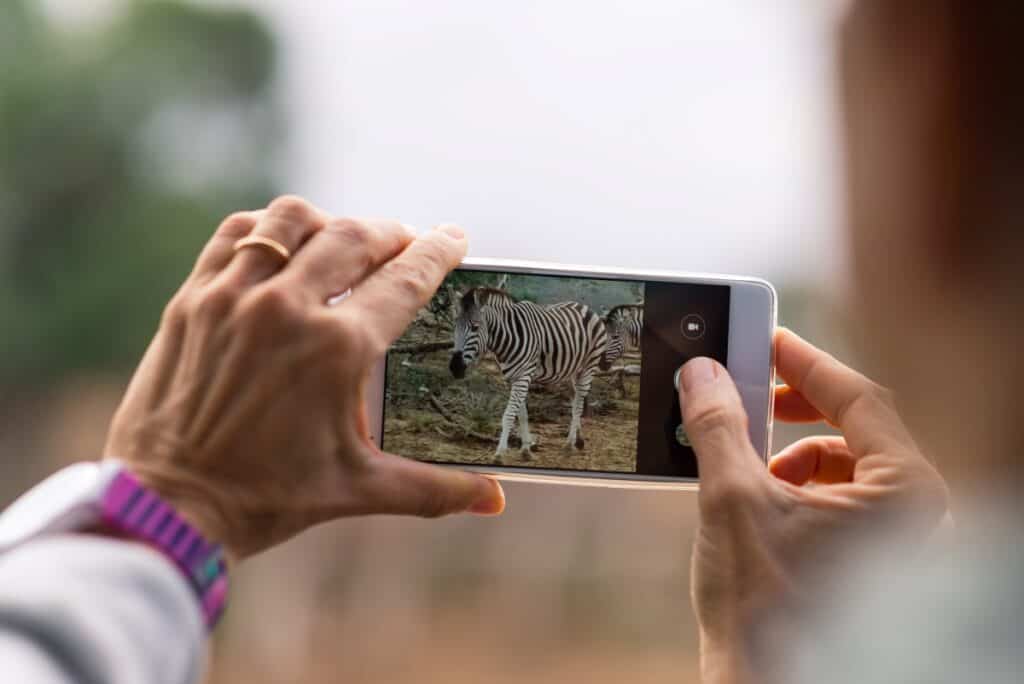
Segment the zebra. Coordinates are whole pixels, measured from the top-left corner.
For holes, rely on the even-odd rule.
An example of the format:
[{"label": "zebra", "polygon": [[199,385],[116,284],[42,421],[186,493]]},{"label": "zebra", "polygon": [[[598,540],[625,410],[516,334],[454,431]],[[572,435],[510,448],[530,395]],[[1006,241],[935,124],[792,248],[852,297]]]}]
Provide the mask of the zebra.
[{"label": "zebra", "polygon": [[543,306],[530,302],[516,300],[503,290],[479,287],[470,290],[461,296],[460,309],[455,322],[454,347],[449,367],[454,378],[463,379],[467,369],[488,353],[493,354],[510,389],[510,396],[502,418],[502,429],[495,456],[497,461],[507,450],[511,430],[518,417],[523,459],[528,460],[534,440],[528,428],[527,395],[531,385],[552,385],[568,381],[572,383],[574,391],[567,445],[581,450],[584,446],[581,423],[584,404],[607,343],[607,332],[600,318],[589,307],[577,302],[565,302]]},{"label": "zebra", "polygon": [[622,356],[627,349],[639,349],[643,322],[643,303],[638,304],[614,306],[603,319],[607,330],[608,342],[599,366],[601,370],[608,370],[616,360]]}]

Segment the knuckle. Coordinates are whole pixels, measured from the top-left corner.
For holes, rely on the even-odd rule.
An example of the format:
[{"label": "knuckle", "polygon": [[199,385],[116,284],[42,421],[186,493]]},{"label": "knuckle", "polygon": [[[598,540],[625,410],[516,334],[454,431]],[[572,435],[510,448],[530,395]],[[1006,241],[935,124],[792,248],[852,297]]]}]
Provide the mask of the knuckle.
[{"label": "knuckle", "polygon": [[253,216],[248,212],[235,212],[226,217],[217,228],[217,234],[221,236],[232,238],[242,238],[250,232],[255,223]]},{"label": "knuckle", "polygon": [[372,235],[372,231],[370,227],[363,223],[357,220],[349,218],[341,218],[331,221],[325,228],[326,233],[342,239],[351,245],[362,245],[371,241]]},{"label": "knuckle", "polygon": [[423,262],[430,268],[439,273],[446,273],[458,260],[457,256],[449,240],[436,240],[424,241],[423,248],[421,252]]},{"label": "knuckle", "polygon": [[696,405],[687,410],[686,421],[687,430],[692,434],[708,436],[718,434],[734,434],[745,429],[745,416],[734,407],[719,400],[715,400]]},{"label": "knuckle", "polygon": [[268,206],[268,213],[276,217],[287,221],[300,222],[306,221],[311,219],[314,213],[313,209],[309,202],[302,198],[294,195],[284,195],[274,199]]},{"label": "knuckle", "polygon": [[237,297],[236,290],[232,287],[222,284],[206,287],[197,299],[194,305],[195,314],[199,317],[210,319],[217,319],[222,317],[234,307]]},{"label": "knuckle", "polygon": [[402,294],[418,301],[427,299],[433,293],[433,279],[429,270],[423,266],[422,260],[414,262],[408,261],[395,262],[391,263],[391,279]]},{"label": "knuckle", "polygon": [[161,317],[161,326],[174,329],[181,327],[187,321],[190,302],[188,297],[183,291],[175,294],[165,307]]},{"label": "knuckle", "polygon": [[733,517],[748,509],[755,496],[755,492],[746,479],[735,477],[722,477],[714,480],[702,481],[700,491],[700,505],[703,512],[706,516],[720,519]]},{"label": "knuckle", "polygon": [[281,288],[270,286],[265,286],[248,294],[238,306],[244,318],[261,322],[267,321],[284,322],[292,321],[297,312],[297,308],[288,292]]}]

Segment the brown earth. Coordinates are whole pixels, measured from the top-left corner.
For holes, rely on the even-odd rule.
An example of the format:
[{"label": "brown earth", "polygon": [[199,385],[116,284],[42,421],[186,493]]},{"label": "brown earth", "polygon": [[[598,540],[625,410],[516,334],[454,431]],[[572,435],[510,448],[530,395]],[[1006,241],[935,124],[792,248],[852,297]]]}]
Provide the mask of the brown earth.
[{"label": "brown earth", "polygon": [[[437,462],[524,467],[629,472],[635,472],[639,385],[639,378],[625,377],[621,386],[615,377],[596,377],[588,399],[590,414],[582,419],[583,450],[571,448],[566,444],[571,416],[572,390],[570,386],[545,388],[531,387],[528,402],[531,431],[537,444],[528,456],[519,450],[518,425],[513,430],[509,449],[498,461],[494,458],[509,389],[494,361],[485,361],[470,370],[462,382],[452,378],[447,367],[449,353],[443,351],[425,354],[413,361],[406,355],[393,354],[389,361],[389,395],[385,413],[384,447],[390,451],[421,460]],[[450,421],[428,400],[431,394],[456,423]]]}]

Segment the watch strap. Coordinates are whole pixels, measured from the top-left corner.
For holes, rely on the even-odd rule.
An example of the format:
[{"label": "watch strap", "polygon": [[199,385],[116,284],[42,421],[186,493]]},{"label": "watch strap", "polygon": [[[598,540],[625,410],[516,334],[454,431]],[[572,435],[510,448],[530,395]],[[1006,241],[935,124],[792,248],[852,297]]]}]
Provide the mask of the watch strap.
[{"label": "watch strap", "polygon": [[207,629],[212,629],[219,619],[226,605],[228,584],[226,566],[222,547],[208,541],[153,491],[145,487],[127,470],[121,469],[114,477],[102,498],[101,511],[103,523],[115,532],[147,543],[171,559],[185,575],[200,600]]}]

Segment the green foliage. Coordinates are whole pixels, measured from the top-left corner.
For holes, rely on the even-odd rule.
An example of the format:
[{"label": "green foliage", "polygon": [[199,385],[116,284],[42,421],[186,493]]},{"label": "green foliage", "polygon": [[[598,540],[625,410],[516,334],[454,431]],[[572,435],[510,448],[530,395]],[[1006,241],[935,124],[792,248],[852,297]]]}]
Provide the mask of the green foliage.
[{"label": "green foliage", "polygon": [[517,301],[529,301],[544,305],[567,301],[575,301],[585,304],[601,315],[616,305],[637,303],[643,300],[643,284],[639,282],[526,275],[510,275],[506,280],[498,273],[456,271],[446,279],[445,284],[432,299],[428,309],[435,319],[446,324],[450,315],[453,295],[457,297],[474,287],[496,287],[499,283]]},{"label": "green foliage", "polygon": [[130,4],[108,24],[91,32],[61,32],[49,24],[36,3],[25,0],[4,0],[0,10],[0,200],[0,385],[42,384],[73,371],[125,370],[139,357],[159,318],[162,305],[188,272],[191,262],[222,216],[234,210],[266,204],[277,183],[271,164],[279,151],[280,112],[269,88],[276,58],[273,38],[261,21],[248,12],[205,8],[181,2],[141,0]]},{"label": "green foliage", "polygon": [[508,279],[507,289],[512,296],[521,301],[531,301],[543,305],[566,301],[576,301],[586,305],[601,315],[614,306],[622,304],[631,304],[642,300],[642,284],[638,283],[623,281],[542,276],[514,275]]},{"label": "green foliage", "polygon": [[442,327],[450,329],[454,324],[453,315],[457,309],[457,299],[471,289],[475,287],[493,287],[498,284],[499,277],[495,274],[483,272],[454,271],[448,276],[443,285],[435,294],[428,305],[427,310]]}]

